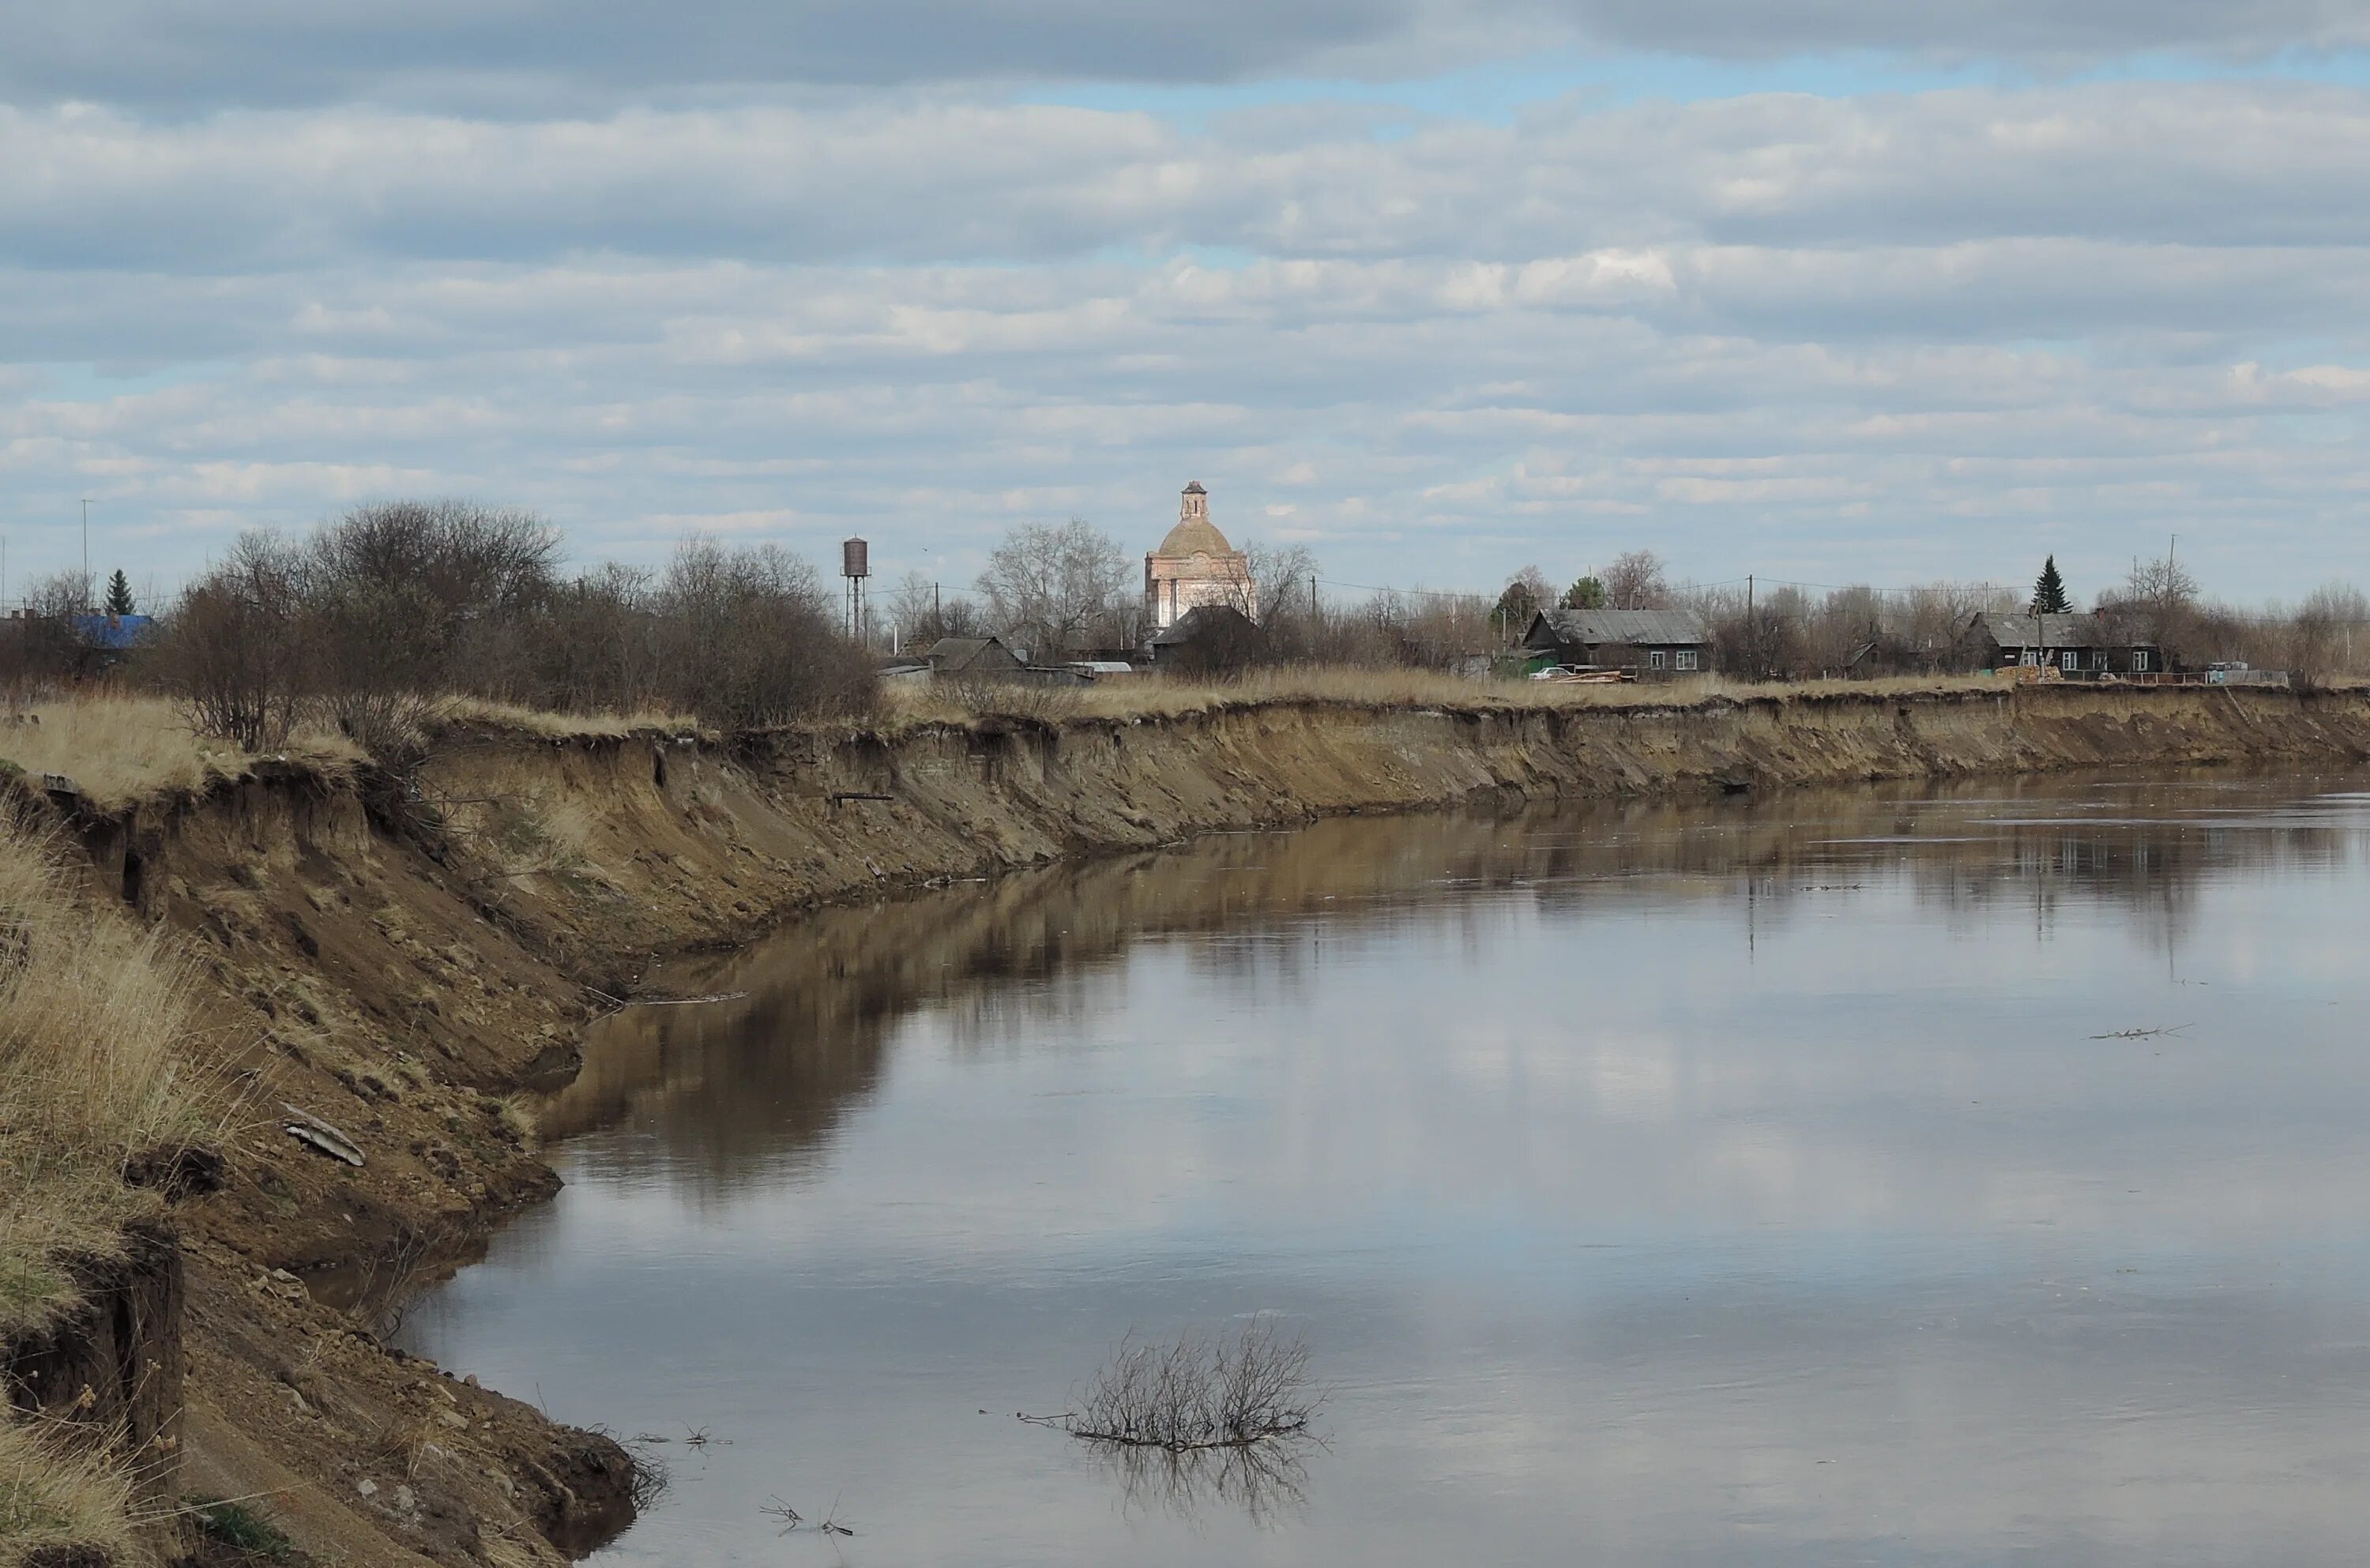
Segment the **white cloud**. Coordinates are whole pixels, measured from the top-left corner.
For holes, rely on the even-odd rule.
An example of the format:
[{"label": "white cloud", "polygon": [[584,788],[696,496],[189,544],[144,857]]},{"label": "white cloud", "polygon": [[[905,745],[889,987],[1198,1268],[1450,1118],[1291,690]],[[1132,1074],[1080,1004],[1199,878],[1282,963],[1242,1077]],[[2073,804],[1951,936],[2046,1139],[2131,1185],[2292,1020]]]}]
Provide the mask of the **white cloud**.
[{"label": "white cloud", "polygon": [[1525,559],[1584,561],[1648,543],[1707,579],[1755,569],[1816,579],[2021,575],[2041,548],[2093,580],[2169,527],[2230,593],[2298,592],[2320,575],[2366,571],[2349,506],[2370,484],[2355,425],[2369,381],[2370,215],[2352,195],[2370,150],[2370,93],[2323,87],[2126,83],[1825,99],[1800,95],[1603,108],[1570,99],[1494,124],[1434,117],[1383,141],[1345,115],[1221,117],[1199,128],[1156,117],[904,92],[796,104],[643,105],[594,117],[491,119],[349,105],[162,120],[97,107],[0,110],[0,336],[23,357],[0,384],[0,467],[26,560],[88,493],[110,525],[167,530],[157,569],[181,571],[242,523],[301,526],[362,493],[397,489],[482,494],[548,509],[586,554],[657,551],[686,522],[770,527],[811,549],[862,526],[889,571],[923,561],[960,582],[1010,518],[1082,513],[1132,540],[1163,526],[1183,477],[1211,482],[1222,524],[1322,539],[1332,569],[1354,579],[1486,585]]}]

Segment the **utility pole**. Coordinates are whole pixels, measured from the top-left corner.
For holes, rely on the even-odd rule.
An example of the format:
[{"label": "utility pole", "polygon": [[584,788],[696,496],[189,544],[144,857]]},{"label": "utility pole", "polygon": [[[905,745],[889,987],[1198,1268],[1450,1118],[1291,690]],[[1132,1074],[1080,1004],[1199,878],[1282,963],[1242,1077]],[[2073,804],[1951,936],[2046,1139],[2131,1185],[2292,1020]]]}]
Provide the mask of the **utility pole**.
[{"label": "utility pole", "polygon": [[93,607],[88,602],[91,595],[91,582],[89,563],[88,507],[90,503],[89,498],[82,498],[82,595],[86,602],[82,608],[86,614]]}]

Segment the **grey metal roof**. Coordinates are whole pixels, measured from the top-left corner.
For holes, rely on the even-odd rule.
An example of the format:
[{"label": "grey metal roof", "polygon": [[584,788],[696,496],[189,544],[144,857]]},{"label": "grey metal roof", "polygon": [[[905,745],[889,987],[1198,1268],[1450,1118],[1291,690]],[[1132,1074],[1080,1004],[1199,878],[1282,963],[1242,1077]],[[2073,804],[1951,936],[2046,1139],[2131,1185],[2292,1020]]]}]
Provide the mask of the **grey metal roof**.
[{"label": "grey metal roof", "polygon": [[2134,646],[2127,637],[2119,636],[2110,622],[2097,616],[2085,614],[2053,614],[2038,617],[2029,615],[1985,614],[1980,617],[1985,634],[2001,648],[2088,649]]},{"label": "grey metal roof", "polygon": [[1708,641],[1707,625],[1700,614],[1688,610],[1551,609],[1539,614],[1560,642],[1582,644],[1701,644]]},{"label": "grey metal roof", "polygon": [[944,669],[959,672],[966,668],[991,647],[1000,648],[1017,664],[1018,659],[994,636],[983,637],[945,637],[933,643],[926,656],[931,663]]},{"label": "grey metal roof", "polygon": [[1173,646],[1190,641],[1214,626],[1230,620],[1251,625],[1250,617],[1232,605],[1204,605],[1190,607],[1170,625],[1150,640],[1153,646]]}]

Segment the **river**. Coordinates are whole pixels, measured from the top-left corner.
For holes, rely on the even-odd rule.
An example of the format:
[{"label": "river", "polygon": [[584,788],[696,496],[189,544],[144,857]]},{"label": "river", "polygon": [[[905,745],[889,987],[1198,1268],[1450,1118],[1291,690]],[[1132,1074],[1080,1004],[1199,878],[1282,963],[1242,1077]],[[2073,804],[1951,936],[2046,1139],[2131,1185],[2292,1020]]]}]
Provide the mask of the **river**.
[{"label": "river", "polygon": [[[639,1439],[673,1471],[671,1491],[597,1561],[605,1564],[2351,1563],[2370,1524],[2370,780],[2192,776],[2002,781],[1327,823],[1035,871],[816,916],[742,953],[672,967],[652,986],[726,1001],[628,1009],[595,1030],[581,1078],[542,1108],[566,1187],[410,1315],[408,1345],[569,1420]],[[1266,1320],[1305,1336],[1329,1398],[1312,1441],[1246,1463],[1128,1463],[1014,1414],[1058,1412],[1115,1343]]]}]

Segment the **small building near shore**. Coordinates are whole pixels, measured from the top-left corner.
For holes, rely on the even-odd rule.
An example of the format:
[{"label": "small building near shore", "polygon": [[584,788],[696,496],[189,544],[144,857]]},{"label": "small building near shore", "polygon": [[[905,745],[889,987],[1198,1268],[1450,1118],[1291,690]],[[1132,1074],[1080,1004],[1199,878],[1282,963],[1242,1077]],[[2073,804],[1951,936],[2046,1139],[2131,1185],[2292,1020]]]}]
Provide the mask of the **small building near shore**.
[{"label": "small building near shore", "polygon": [[1550,609],[1536,613],[1523,640],[1523,647],[1542,663],[1625,671],[1647,681],[1709,672],[1710,667],[1708,630],[1702,616],[1689,610]]},{"label": "small building near shore", "polygon": [[1256,660],[1260,641],[1260,630],[1248,616],[1231,605],[1202,605],[1189,609],[1172,624],[1156,633],[1147,644],[1156,670],[1185,669],[1204,674],[1238,670]]},{"label": "small building near shore", "polygon": [[948,679],[995,679],[1017,677],[1025,668],[1023,660],[996,636],[977,637],[946,637],[932,645],[926,657],[934,676]]},{"label": "small building near shore", "polygon": [[2114,617],[2100,613],[2030,615],[1978,613],[1969,619],[1963,643],[1973,668],[1996,670],[2021,666],[2055,669],[2061,675],[2080,677],[2155,675],[2169,668],[2161,648],[2138,639]]}]

